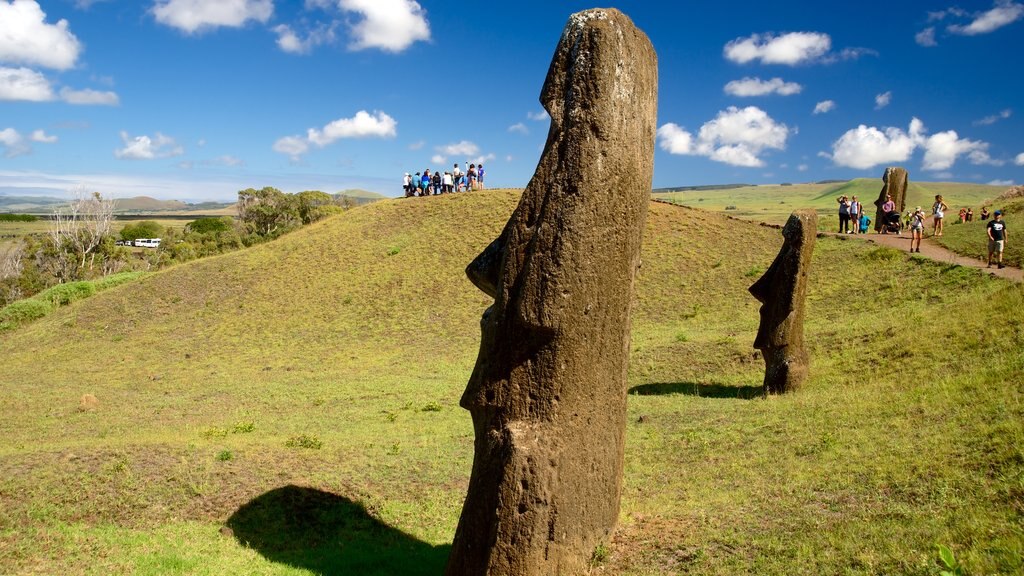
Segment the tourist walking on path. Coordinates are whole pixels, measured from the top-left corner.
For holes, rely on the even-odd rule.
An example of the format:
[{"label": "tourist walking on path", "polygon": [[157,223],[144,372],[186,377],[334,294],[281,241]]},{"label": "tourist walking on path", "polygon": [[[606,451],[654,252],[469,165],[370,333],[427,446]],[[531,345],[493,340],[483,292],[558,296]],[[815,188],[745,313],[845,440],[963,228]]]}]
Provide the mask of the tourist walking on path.
[{"label": "tourist walking on path", "polygon": [[910,252],[915,252],[920,253],[920,247],[923,234],[924,220],[925,217],[921,207],[919,205],[911,216],[910,222],[911,238],[911,243]]},{"label": "tourist walking on path", "polygon": [[988,246],[988,268],[992,266],[993,255],[997,255],[997,264],[999,269],[1005,268],[1002,260],[1007,234],[1005,223],[1002,219],[1002,211],[996,210],[991,221],[987,224]]},{"label": "tourist walking on path", "polygon": [[944,213],[948,210],[948,206],[944,203],[942,195],[935,195],[935,202],[932,207],[933,225],[933,236],[943,236],[943,223]]},{"label": "tourist walking on path", "polygon": [[849,225],[850,223],[850,204],[847,197],[844,195],[837,199],[839,205],[839,233],[850,233]]}]

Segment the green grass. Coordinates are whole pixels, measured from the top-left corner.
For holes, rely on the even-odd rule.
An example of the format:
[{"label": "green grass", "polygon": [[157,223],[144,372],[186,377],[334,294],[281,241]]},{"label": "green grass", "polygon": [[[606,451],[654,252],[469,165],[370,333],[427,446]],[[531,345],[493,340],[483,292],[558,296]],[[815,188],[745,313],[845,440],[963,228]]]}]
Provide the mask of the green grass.
[{"label": "green grass", "polygon": [[143,277],[147,273],[141,272],[122,272],[91,281],[78,281],[55,285],[30,298],[16,301],[0,309],[0,332],[12,329],[50,314],[55,309],[89,297],[96,293]]},{"label": "green grass", "polygon": [[[0,573],[301,574],[437,574],[443,569],[472,464],[473,424],[457,403],[474,364],[479,342],[479,317],[490,301],[464,278],[464,266],[498,234],[518,200],[516,191],[487,192],[377,202],[325,220],[264,245],[175,267],[108,290],[0,336],[4,369],[0,375]],[[751,346],[758,324],[758,304],[746,291],[754,269],[767,269],[782,242],[778,231],[699,210],[651,204],[633,320],[625,472],[620,526],[611,542],[591,559],[607,574],[936,574],[936,544],[947,545],[970,574],[1020,574],[1024,504],[1024,288],[1001,280],[861,243],[819,238],[810,279],[807,334],[812,360],[811,378],[799,394],[765,400],[757,397],[764,362]],[[84,406],[82,395],[95,395],[97,406]]]}]

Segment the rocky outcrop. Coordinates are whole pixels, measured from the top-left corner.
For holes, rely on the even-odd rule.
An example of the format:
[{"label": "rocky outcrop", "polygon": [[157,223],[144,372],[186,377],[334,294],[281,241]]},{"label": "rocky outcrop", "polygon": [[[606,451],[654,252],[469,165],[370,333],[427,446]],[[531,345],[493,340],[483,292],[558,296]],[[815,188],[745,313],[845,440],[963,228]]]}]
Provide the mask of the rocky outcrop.
[{"label": "rocky outcrop", "polygon": [[763,304],[760,310],[760,325],[754,344],[763,354],[766,365],[764,388],[766,394],[779,394],[798,389],[808,375],[809,359],[804,343],[804,314],[808,275],[817,232],[817,213],[811,209],[794,211],[783,228],[784,243],[779,253],[765,274],[749,288],[750,293]]},{"label": "rocky outcrop", "polygon": [[639,264],[641,238],[651,186],[656,122],[657,67],[655,54],[647,37],[616,9],[594,9],[571,15],[555,52],[540,99],[552,119],[546,146],[534,175],[501,235],[468,266],[467,275],[477,287],[495,299],[483,315],[480,354],[460,404],[472,414],[475,432],[474,459],[470,483],[446,570],[448,575],[495,575],[572,574],[584,569],[596,546],[606,541],[617,520],[622,479],[631,303]]},{"label": "rocky outcrop", "polygon": [[886,203],[887,196],[891,195],[895,205],[895,210],[902,214],[906,207],[906,194],[908,186],[908,173],[906,169],[899,167],[887,167],[883,175],[883,186],[879,194],[878,198],[874,203],[876,207],[876,214],[874,222],[874,230],[877,232],[881,230],[884,223],[884,212],[881,207]]}]

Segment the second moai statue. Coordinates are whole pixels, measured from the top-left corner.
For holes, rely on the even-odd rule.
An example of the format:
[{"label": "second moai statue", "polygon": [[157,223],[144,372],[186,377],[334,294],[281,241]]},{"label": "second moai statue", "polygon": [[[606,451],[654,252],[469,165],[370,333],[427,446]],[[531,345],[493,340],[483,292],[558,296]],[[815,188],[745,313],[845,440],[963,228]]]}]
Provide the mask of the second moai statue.
[{"label": "second moai statue", "polygon": [[908,185],[908,173],[906,169],[899,167],[887,167],[883,174],[883,186],[875,202],[876,210],[874,229],[877,232],[881,231],[885,223],[882,207],[887,202],[887,197],[891,196],[897,212],[901,213],[905,210],[906,196]]},{"label": "second moai statue", "polygon": [[784,239],[782,248],[765,274],[748,289],[761,304],[759,329],[753,346],[762,352],[766,364],[764,390],[766,394],[779,394],[798,389],[808,376],[809,358],[804,342],[804,314],[808,277],[817,231],[817,213],[810,209],[793,211],[782,231]]}]

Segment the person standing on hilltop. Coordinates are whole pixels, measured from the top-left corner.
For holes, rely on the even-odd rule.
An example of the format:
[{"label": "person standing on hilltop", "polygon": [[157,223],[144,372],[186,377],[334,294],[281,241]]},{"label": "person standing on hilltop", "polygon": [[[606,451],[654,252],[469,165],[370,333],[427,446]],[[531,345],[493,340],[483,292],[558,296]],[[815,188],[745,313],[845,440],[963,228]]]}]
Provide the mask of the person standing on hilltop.
[{"label": "person standing on hilltop", "polygon": [[895,203],[892,198],[891,194],[886,194],[886,201],[882,206],[883,217],[881,225],[881,233],[886,235],[889,225],[893,223],[893,218],[894,212],[897,226],[898,226],[899,216],[896,212]]},{"label": "person standing on hilltop", "polygon": [[477,181],[479,189],[484,189],[484,177],[485,173],[483,164],[479,164],[477,168]]},{"label": "person standing on hilltop", "polygon": [[1005,223],[1002,219],[1002,214],[1001,210],[996,210],[993,215],[993,220],[989,221],[987,226],[988,244],[988,268],[992,266],[993,255],[997,255],[998,268],[1004,268],[1003,260],[1003,253],[1007,236],[1007,232]]},{"label": "person standing on hilltop", "polygon": [[850,219],[850,205],[847,196],[844,195],[837,199],[839,205],[839,233],[850,233],[849,227]]},{"label": "person standing on hilltop", "polygon": [[948,210],[948,206],[944,203],[942,195],[935,195],[935,202],[932,207],[933,223],[933,236],[943,236],[943,223],[944,213]]}]

